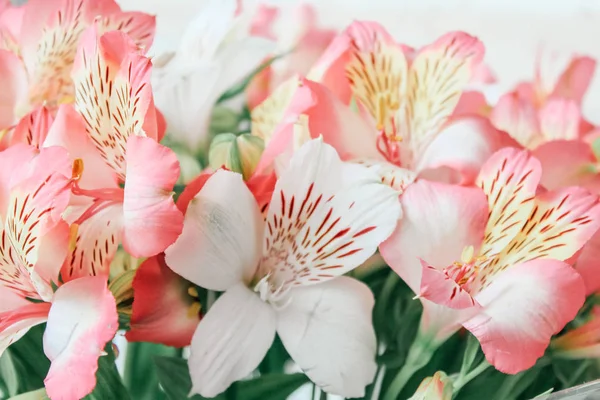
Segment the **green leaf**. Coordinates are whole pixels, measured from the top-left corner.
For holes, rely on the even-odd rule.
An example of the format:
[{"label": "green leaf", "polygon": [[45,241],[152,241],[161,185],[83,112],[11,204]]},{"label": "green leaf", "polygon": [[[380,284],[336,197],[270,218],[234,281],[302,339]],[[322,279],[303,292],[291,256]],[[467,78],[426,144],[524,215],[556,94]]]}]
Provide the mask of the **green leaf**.
[{"label": "green leaf", "polygon": [[28,392],[12,397],[11,397],[7,400],[49,400],[45,388],[42,388],[37,390]]},{"label": "green leaf", "polygon": [[[217,400],[227,400],[231,398],[238,400],[284,400],[292,393],[304,384],[308,382],[308,378],[303,374],[266,374],[254,379],[237,382],[226,392],[214,398]],[[188,370],[187,361],[179,358],[163,357],[155,357],[159,381],[169,400],[187,400],[192,386]],[[195,395],[188,399],[197,400],[203,400],[203,396]]]},{"label": "green leaf", "polygon": [[175,348],[157,344],[149,343],[129,343],[127,349],[127,357],[124,376],[125,385],[129,389],[131,396],[135,399],[150,399],[159,400],[166,399],[166,395],[159,387],[159,381],[153,361],[155,356],[176,356],[180,350]]},{"label": "green leaf", "polygon": [[9,396],[13,396],[42,388],[44,379],[47,374],[50,364],[43,351],[42,340],[45,324],[34,327],[19,340],[13,344],[5,351],[0,359],[0,380],[2,380]]},{"label": "green leaf", "polygon": [[465,376],[469,372],[478,353],[480,348],[479,342],[473,335],[469,334],[467,341],[467,345],[465,351],[463,355],[463,359],[460,371],[460,376]]},{"label": "green leaf", "polygon": [[100,357],[98,363],[98,370],[96,374],[96,386],[92,393],[85,397],[86,400],[103,400],[110,399],[129,400],[131,398],[120,376],[115,364],[115,356],[110,342],[105,349],[107,355]]}]

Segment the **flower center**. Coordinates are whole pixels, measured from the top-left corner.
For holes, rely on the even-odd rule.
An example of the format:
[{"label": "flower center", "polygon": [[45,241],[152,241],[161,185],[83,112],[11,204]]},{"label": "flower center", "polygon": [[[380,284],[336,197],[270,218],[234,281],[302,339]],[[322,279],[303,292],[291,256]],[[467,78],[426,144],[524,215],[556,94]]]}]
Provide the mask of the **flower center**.
[{"label": "flower center", "polygon": [[256,283],[253,290],[258,293],[261,299],[262,300],[271,304],[277,309],[281,309],[287,306],[291,301],[291,297],[289,296],[290,286],[283,284],[276,288],[272,284],[269,280],[272,274],[268,273]]},{"label": "flower center", "polygon": [[456,262],[444,269],[444,273],[464,289],[468,291],[472,283],[477,277],[482,267],[481,263],[486,261],[488,257],[482,256],[474,257],[475,252],[473,246],[466,246],[463,250],[461,256],[461,260]]}]

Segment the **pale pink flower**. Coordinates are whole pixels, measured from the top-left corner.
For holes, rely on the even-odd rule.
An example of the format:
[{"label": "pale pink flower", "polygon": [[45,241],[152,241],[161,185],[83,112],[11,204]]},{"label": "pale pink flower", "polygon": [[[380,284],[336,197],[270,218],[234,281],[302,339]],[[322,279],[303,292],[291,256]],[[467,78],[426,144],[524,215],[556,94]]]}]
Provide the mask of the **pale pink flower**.
[{"label": "pale pink flower", "polygon": [[451,400],[453,392],[452,387],[452,382],[448,376],[442,371],[437,371],[432,377],[428,377],[423,380],[415,393],[409,400]]},{"label": "pale pink flower", "polygon": [[581,277],[567,262],[590,238],[600,226],[600,205],[596,196],[581,188],[574,187],[548,192],[538,189],[541,170],[539,162],[525,151],[505,149],[496,153],[483,167],[477,181],[478,188],[465,188],[423,181],[412,184],[400,198],[405,216],[396,231],[381,247],[383,257],[420,297],[424,307],[420,330],[434,337],[439,344],[462,325],[478,338],[488,361],[504,373],[516,373],[531,367],[544,352],[552,335],[560,331],[576,314],[585,299],[585,287]]},{"label": "pale pink flower", "polygon": [[137,12],[122,12],[115,0],[33,0],[20,7],[9,8],[0,15],[0,69],[2,69],[3,87],[11,88],[4,92],[0,104],[0,127],[8,128],[20,117],[44,103],[52,108],[63,102],[72,102],[74,95],[74,86],[70,76],[81,35],[90,25],[96,25],[101,33],[117,29],[131,36],[137,45],[146,48],[150,46],[154,37],[155,20],[152,16]]},{"label": "pale pink flower", "polygon": [[256,201],[238,174],[223,170],[215,172],[189,204],[185,217],[184,230],[176,242],[166,250],[166,264],[189,281],[211,290],[224,291],[200,322],[192,340],[189,364],[194,392],[211,398],[223,391],[233,382],[247,376],[258,366],[278,333],[290,355],[315,383],[328,392],[350,397],[361,396],[375,374],[375,335],[371,322],[373,295],[363,283],[341,275],[355,268],[376,251],[377,247],[393,230],[400,212],[395,191],[379,182],[376,174],[361,166],[341,162],[334,149],[320,140],[311,140],[298,150],[276,184],[265,220]]},{"label": "pale pink flower", "polygon": [[[323,134],[325,140],[336,148],[343,158],[379,166],[381,179],[401,191],[419,176],[431,179],[447,180],[463,183],[471,183],[483,162],[497,149],[511,143],[483,117],[473,117],[448,123],[463,91],[483,57],[483,45],[476,38],[461,32],[450,33],[417,51],[396,43],[381,26],[373,22],[355,22],[335,39],[308,75],[308,80],[297,80],[295,92],[291,79],[274,92],[267,100],[253,110],[253,130],[259,136],[275,138],[282,126],[302,113],[308,115],[310,131],[315,135]],[[280,146],[284,140],[278,137],[273,147]],[[356,103],[352,111],[351,100]]]},{"label": "pale pink flower", "polygon": [[64,260],[68,252],[70,233],[69,225],[61,218],[70,201],[71,172],[70,163],[66,151],[58,147],[45,148],[38,152],[34,147],[18,144],[0,153],[1,174],[0,179],[0,212],[3,222],[0,245],[0,296],[2,300],[0,307],[0,354],[9,346],[24,335],[32,326],[47,322],[44,338],[44,352],[52,363],[45,381],[47,392],[51,399],[63,399],[82,398],[92,391],[96,383],[95,375],[98,357],[102,354],[104,347],[113,337],[118,327],[115,300],[108,290],[105,279],[100,277],[83,278],[62,284],[59,275]]}]

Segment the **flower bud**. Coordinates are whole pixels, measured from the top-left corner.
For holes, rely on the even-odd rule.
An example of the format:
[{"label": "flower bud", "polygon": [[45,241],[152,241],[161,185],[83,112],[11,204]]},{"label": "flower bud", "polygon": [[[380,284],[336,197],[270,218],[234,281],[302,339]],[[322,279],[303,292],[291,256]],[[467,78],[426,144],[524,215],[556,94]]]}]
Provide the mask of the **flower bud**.
[{"label": "flower bud", "polygon": [[408,400],[451,400],[452,398],[453,391],[451,379],[442,371],[438,371],[432,377],[428,377],[424,379],[413,396]]},{"label": "flower bud", "polygon": [[600,307],[596,306],[592,310],[589,317],[589,320],[582,325],[552,340],[551,347],[554,356],[569,359],[575,359],[598,358],[600,355]]},{"label": "flower bud", "polygon": [[253,174],[262,154],[264,147],[264,143],[261,138],[248,134],[244,134],[237,136],[230,133],[217,135],[211,144],[209,154],[209,164],[212,169],[217,169],[223,166],[228,169],[242,174],[245,180],[249,179]]}]

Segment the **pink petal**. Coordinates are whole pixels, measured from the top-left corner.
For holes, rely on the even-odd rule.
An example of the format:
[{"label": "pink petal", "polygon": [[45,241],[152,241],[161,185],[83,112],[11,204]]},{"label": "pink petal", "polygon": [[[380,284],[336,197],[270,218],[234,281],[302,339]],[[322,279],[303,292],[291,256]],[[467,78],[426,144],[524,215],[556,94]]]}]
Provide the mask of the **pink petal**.
[{"label": "pink petal", "polygon": [[447,167],[457,172],[458,178],[456,182],[446,182],[467,185],[474,182],[481,168],[494,152],[504,147],[519,147],[507,134],[494,128],[486,118],[472,116],[454,121],[444,128],[440,133],[425,150],[420,158],[420,164],[416,166],[422,177],[432,180],[441,180],[436,177],[436,169]]},{"label": "pink petal", "polygon": [[523,146],[529,148],[533,148],[544,141],[542,135],[537,113],[532,103],[521,99],[514,94],[508,93],[500,98],[490,114],[490,120],[495,127],[506,132]]},{"label": "pink petal", "polygon": [[10,127],[17,122],[16,114],[17,112],[17,107],[22,105],[25,100],[27,93],[27,77],[26,72],[20,60],[17,55],[9,51],[0,49],[0,75],[3,89],[0,95],[0,129],[5,129]]},{"label": "pink petal", "polygon": [[190,314],[194,300],[188,293],[188,289],[193,285],[174,273],[164,262],[164,255],[159,255],[148,259],[138,268],[133,282],[134,296],[133,309],[130,324],[130,329],[126,335],[128,341],[143,341],[163,344],[176,347],[184,347],[189,345],[200,318],[200,313]]},{"label": "pink petal", "polygon": [[513,267],[498,275],[489,286],[476,296],[476,300],[484,307],[484,312],[462,324],[478,338],[488,361],[503,373],[514,374],[532,367],[538,358],[542,356],[550,341],[551,336],[557,333],[570,321],[574,318],[585,299],[585,289],[581,277],[568,264],[555,260],[533,260]]},{"label": "pink petal", "polygon": [[48,317],[48,321],[43,339],[44,351],[52,364],[44,382],[49,397],[53,399],[77,399],[82,398],[91,392],[97,383],[95,375],[98,365],[98,359],[104,350],[105,345],[112,340],[118,328],[118,319],[115,300],[106,286],[106,280],[101,277],[85,277],[67,283],[60,287],[55,294]]},{"label": "pink petal", "polygon": [[[376,174],[362,166],[356,165],[351,166],[353,174],[351,182],[345,173],[346,167],[333,148],[319,139],[313,139],[302,146],[294,155],[287,170],[282,173],[275,187],[267,215],[261,267],[263,274],[271,272],[275,281],[279,284],[305,285],[324,281],[343,274],[357,267],[375,252],[380,243],[388,237],[395,228],[400,212],[396,191],[382,184]],[[286,261],[282,262],[282,253]]]},{"label": "pink petal", "polygon": [[476,252],[482,242],[488,211],[487,203],[484,194],[478,189],[448,185],[420,180],[408,187],[401,197],[401,203],[404,214],[394,233],[380,247],[381,254],[390,267],[407,283],[416,294],[420,293],[420,287],[422,279],[422,266],[419,259],[427,260],[432,266],[447,266],[460,259],[463,249],[467,246],[474,246]]},{"label": "pink petal", "polygon": [[119,11],[108,15],[99,19],[96,23],[101,33],[116,30],[123,32],[133,39],[137,46],[147,51],[151,46],[153,42],[156,28],[156,17],[142,12],[123,12]]},{"label": "pink petal", "polygon": [[595,73],[596,61],[589,57],[583,56],[573,58],[568,66],[559,78],[551,95],[551,97],[560,97],[574,100],[580,106],[584,96],[587,91]]},{"label": "pink petal", "polygon": [[462,94],[458,103],[453,112],[453,117],[469,116],[478,115],[483,116],[487,116],[487,115],[491,109],[483,93],[475,91],[466,91],[462,93]]},{"label": "pink petal", "polygon": [[597,231],[583,247],[581,252],[578,257],[574,266],[577,271],[582,277],[586,287],[586,296],[600,291],[600,231]]},{"label": "pink petal", "polygon": [[558,140],[542,144],[533,151],[533,155],[539,160],[542,166],[542,174],[541,183],[546,189],[553,190],[569,186],[581,186],[590,188],[592,190],[598,186],[596,182],[600,182],[600,177],[595,172],[591,166],[596,163],[596,158],[590,145],[582,141],[576,141]]},{"label": "pink petal", "polygon": [[571,100],[561,99],[550,99],[539,112],[539,122],[541,132],[546,140],[573,140],[579,138],[579,125],[581,118],[581,111],[575,102]]},{"label": "pink petal", "polygon": [[534,199],[541,173],[541,167],[539,161],[534,158],[526,151],[513,148],[506,148],[495,153],[483,166],[477,179],[477,184],[486,194],[490,211],[484,243],[481,250],[481,255],[486,256],[495,255],[505,248],[508,244],[519,232],[534,208]]},{"label": "pink petal", "polygon": [[53,124],[54,117],[48,108],[43,106],[36,109],[21,119],[21,120],[17,125],[12,135],[11,141],[11,145],[18,143],[24,143],[40,148],[45,140],[51,125]]},{"label": "pink petal", "polygon": [[[24,300],[18,307],[0,313],[0,355],[13,343],[17,341],[28,332],[30,328],[40,324],[46,322],[50,308],[50,304],[45,302],[39,303],[31,303]],[[0,292],[4,296],[3,290],[1,288]]]},{"label": "pink petal", "polygon": [[573,187],[551,192],[547,192],[537,195],[534,208],[516,236],[498,256],[496,271],[515,264],[538,258],[559,260],[564,261],[573,256],[595,233],[600,226],[600,203],[597,195],[592,194],[583,188]]},{"label": "pink petal", "polygon": [[89,276],[102,276],[107,279],[111,262],[117,250],[121,240],[123,223],[123,208],[121,204],[114,204],[101,209],[91,217],[82,222],[77,229],[74,247],[69,253],[61,269],[61,277],[66,282]]},{"label": "pink petal", "polygon": [[95,27],[91,27],[82,36],[72,74],[73,81],[76,89],[75,106],[85,120],[87,131],[94,144],[107,164],[124,180],[125,168],[125,153],[128,138],[133,135],[147,136],[157,139],[156,124],[151,124],[153,131],[144,132],[142,127],[149,113],[156,121],[156,115],[148,112],[153,100],[150,84],[150,60],[140,55],[133,41],[122,32],[112,31],[100,36]]},{"label": "pink petal", "polygon": [[272,31],[274,22],[275,22],[279,13],[279,8],[263,4],[259,4],[252,19],[250,29],[250,34],[267,38],[272,39],[276,39],[276,38]]},{"label": "pink petal", "polygon": [[248,283],[253,278],[261,256],[260,247],[263,228],[263,220],[255,200],[243,181],[241,175],[230,171],[218,170],[206,182],[188,206],[185,216],[183,230],[177,241],[165,251],[167,264],[175,273],[200,286],[213,290],[223,291],[242,281]]},{"label": "pink petal", "polygon": [[422,269],[422,278],[419,296],[435,303],[455,309],[461,309],[470,308],[478,305],[471,295],[444,272],[430,265],[425,261],[421,259]]},{"label": "pink petal", "polygon": [[183,224],[183,216],[174,203],[172,190],[179,176],[179,164],[174,152],[168,148],[159,144],[154,139],[135,136],[131,136],[127,143],[127,179],[125,183],[125,196],[123,205],[124,219],[123,244],[127,251],[135,257],[155,255],[163,251],[174,242],[181,232]]},{"label": "pink petal", "polygon": [[44,147],[58,146],[66,148],[69,153],[71,160],[79,158],[83,161],[83,173],[79,181],[79,185],[85,189],[100,189],[117,188],[117,178],[112,169],[108,166],[87,134],[84,121],[80,114],[76,111],[72,105],[65,104],[59,107],[55,120],[50,128],[44,143]]}]

